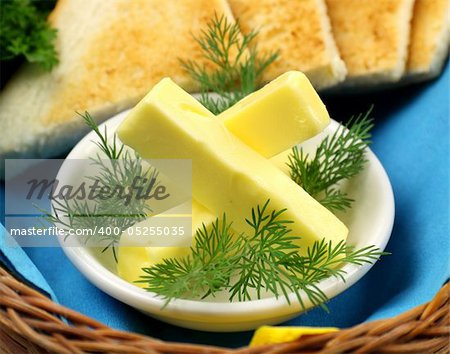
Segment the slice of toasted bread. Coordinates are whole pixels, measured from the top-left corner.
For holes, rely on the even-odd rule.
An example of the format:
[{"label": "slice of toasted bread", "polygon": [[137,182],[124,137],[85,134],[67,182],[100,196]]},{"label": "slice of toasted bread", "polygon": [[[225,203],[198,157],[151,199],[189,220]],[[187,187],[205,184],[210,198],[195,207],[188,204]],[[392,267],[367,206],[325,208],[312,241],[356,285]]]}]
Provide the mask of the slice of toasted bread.
[{"label": "slice of toasted bread", "polygon": [[410,22],[413,10],[414,0],[326,0],[333,31],[337,45],[348,70],[348,75],[342,86],[368,86],[389,83],[398,81],[405,71],[410,33]]},{"label": "slice of toasted bread", "polygon": [[60,0],[50,17],[50,23],[59,30],[56,45],[61,63],[51,72],[46,74],[34,65],[25,65],[9,83],[0,96],[0,122],[3,134],[0,140],[0,158],[36,158],[57,156],[71,147],[86,129],[81,119],[75,112],[89,111],[98,122],[137,103],[153,85],[165,76],[169,76],[186,89],[193,91],[198,89],[197,85],[180,66],[179,59],[191,59],[202,63],[200,48],[192,37],[204,29],[215,13],[224,14],[233,21],[231,11],[226,0],[183,0],[171,1],[149,0]]},{"label": "slice of toasted bread", "polygon": [[228,0],[235,17],[239,22],[242,32],[247,33],[253,30],[259,30],[257,41],[258,48],[263,52],[268,52],[276,50],[280,51],[280,58],[269,67],[264,77],[264,81],[269,81],[289,70],[300,70],[306,74],[316,89],[332,86],[344,79],[346,72],[345,66],[340,58],[333,38],[324,0]]},{"label": "slice of toasted bread", "polygon": [[416,0],[412,22],[410,50],[409,55],[407,69],[408,78],[416,80],[432,78],[438,75],[441,71],[448,54],[450,41],[450,21],[449,17],[450,11],[450,0]]}]

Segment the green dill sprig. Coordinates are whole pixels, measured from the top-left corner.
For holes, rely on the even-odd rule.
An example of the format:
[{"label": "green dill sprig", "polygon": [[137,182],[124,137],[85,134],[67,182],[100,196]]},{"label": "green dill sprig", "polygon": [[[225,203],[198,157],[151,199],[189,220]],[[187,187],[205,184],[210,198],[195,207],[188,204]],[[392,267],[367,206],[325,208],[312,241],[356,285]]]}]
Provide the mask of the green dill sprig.
[{"label": "green dill sprig", "polygon": [[316,150],[314,157],[304,152],[302,148],[294,147],[290,156],[288,164],[290,171],[291,178],[307,192],[329,209],[333,211],[340,210],[344,210],[350,207],[353,201],[348,195],[336,188],[336,184],[343,180],[349,179],[361,172],[364,168],[367,161],[365,153],[367,147],[370,143],[371,133],[373,126],[373,119],[370,118],[372,108],[370,108],[366,114],[361,114],[356,117],[351,119],[347,125],[341,125],[331,136],[327,136],[319,145]]},{"label": "green dill sprig", "polygon": [[[96,231],[96,235],[90,234],[82,240],[87,244],[95,236],[95,244],[103,246],[102,252],[111,250],[116,261],[117,257],[116,250],[122,231],[145,219],[152,210],[145,198],[130,198],[132,202],[124,204],[123,196],[116,195],[106,199],[98,197],[93,201],[85,199],[79,200],[75,198],[68,200],[53,199],[53,213],[39,208],[42,213],[41,220],[64,229],[76,229]],[[93,168],[93,175],[85,176],[85,180],[97,183],[99,191],[102,187],[119,186],[131,186],[136,178],[149,181],[156,180],[159,175],[154,167],[145,167],[142,160],[138,154],[124,149],[124,145],[119,143],[116,134],[110,141],[106,125],[103,131],[100,130],[92,116],[87,111],[83,114],[78,113],[88,127],[94,131],[98,138],[95,142],[101,152],[90,158],[90,164]],[[100,230],[112,230],[115,232],[105,232]],[[152,188],[156,187],[160,183],[156,182]]]},{"label": "green dill sprig", "polygon": [[[208,109],[215,114],[219,114],[249,94],[255,91],[260,84],[261,77],[266,68],[278,58],[278,52],[270,52],[266,54],[260,54],[255,43],[258,32],[253,30],[247,34],[242,34],[238,22],[232,24],[224,15],[220,17],[216,14],[199,36],[194,38],[200,47],[204,58],[208,64],[201,65],[195,60],[181,61],[181,65],[200,86],[200,102]],[[210,95],[211,91],[217,95]]]},{"label": "green dill sprig", "polygon": [[222,221],[215,221],[209,231],[204,224],[196,233],[196,240],[187,256],[180,258],[168,258],[150,268],[143,269],[147,275],[136,281],[147,284],[147,290],[155,292],[166,297],[166,305],[172,298],[204,298],[217,292],[229,286],[232,271],[235,267],[234,263],[238,263],[238,257],[241,253],[239,249],[242,245],[241,241],[236,242],[224,215]]},{"label": "green dill sprig", "polygon": [[117,140],[117,136],[114,134],[112,144],[108,140],[108,133],[106,125],[102,134],[99,129],[98,125],[90,114],[86,111],[84,114],[77,112],[78,115],[83,119],[85,123],[91,130],[95,132],[100,141],[93,141],[100,149],[104,154],[106,158],[113,160],[120,158],[124,150],[124,145],[120,143],[120,148]]},{"label": "green dill sprig", "polygon": [[282,218],[285,210],[269,211],[269,200],[264,205],[252,209],[251,218],[246,220],[251,229],[251,234],[234,235],[224,214],[221,220],[217,219],[209,230],[204,225],[196,233],[195,244],[191,248],[190,254],[184,257],[165,259],[160,263],[142,270],[146,273],[135,282],[146,284],[145,289],[157,294],[165,299],[165,306],[175,298],[193,299],[214,296],[217,292],[225,290],[229,292],[229,301],[236,299],[240,301],[260,299],[265,291],[277,297],[283,296],[290,303],[290,294],[294,293],[302,308],[306,307],[302,297],[302,291],[313,305],[319,305],[327,310],[326,303],[328,298],[318,286],[319,282],[330,277],[336,277],[344,281],[345,270],[339,266],[345,263],[360,265],[373,262],[386,253],[382,252],[373,245],[357,250],[343,242],[334,245],[323,240],[308,248],[305,255],[301,255],[297,241],[301,238],[291,234],[289,226],[292,222]]}]

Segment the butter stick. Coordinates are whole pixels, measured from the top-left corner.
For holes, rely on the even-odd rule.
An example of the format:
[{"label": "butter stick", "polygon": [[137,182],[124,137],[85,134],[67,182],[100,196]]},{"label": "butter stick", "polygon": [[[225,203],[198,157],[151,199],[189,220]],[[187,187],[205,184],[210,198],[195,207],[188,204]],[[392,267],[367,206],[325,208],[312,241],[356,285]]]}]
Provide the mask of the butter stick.
[{"label": "butter stick", "polygon": [[[289,176],[288,159],[292,146],[302,142],[324,129],[329,122],[328,113],[306,77],[298,72],[291,72],[283,75],[278,79],[238,103],[238,106],[245,110],[245,116],[234,106],[219,116],[228,129],[233,129],[233,134],[237,136],[245,143],[253,141],[252,147],[262,155],[267,157],[282,150],[289,144],[289,148],[268,160]],[[125,231],[122,236],[118,250],[118,260],[117,269],[120,276],[124,279],[132,282],[144,274],[142,268],[151,266],[159,262],[164,258],[180,257],[189,253],[189,248],[183,247],[128,247],[124,246],[131,241]],[[194,199],[192,203],[192,235],[203,223],[209,229],[216,216]],[[278,116],[290,121],[295,128],[286,133],[275,126],[279,123]],[[304,106],[298,111],[292,108],[292,102],[288,102],[280,95],[290,91],[289,96],[297,101],[295,107],[300,108],[297,104],[301,102]],[[151,226],[152,218],[140,222],[137,226]],[[249,130],[248,124],[252,122],[256,125]],[[272,128],[270,140],[265,139]],[[262,122],[271,128],[263,127]],[[300,112],[307,112],[302,114],[299,120]],[[270,149],[265,148],[270,144]]]},{"label": "butter stick", "polygon": [[266,158],[270,158],[320,133],[330,122],[330,118],[326,108],[315,90],[306,76],[298,71],[291,71],[283,74],[259,90],[247,96],[224,112],[218,115],[229,131],[254,150]]},{"label": "butter stick", "polygon": [[284,218],[294,221],[292,226],[293,234],[302,237],[301,246],[310,246],[313,242],[324,238],[335,243],[346,239],[348,231],[344,224],[328,210],[310,196],[286,175],[260,155],[247,146],[227,130],[224,124],[190,95],[168,79],[163,79],[150,92],[130,113],[118,130],[118,135],[123,142],[133,148],[144,158],[161,158],[192,159],[193,171],[193,194],[198,201],[216,215],[221,215],[225,212],[233,224],[234,229],[239,232],[250,232],[249,227],[244,218],[248,216],[251,209],[257,205],[262,205],[270,198],[270,208],[278,210],[287,208]]}]

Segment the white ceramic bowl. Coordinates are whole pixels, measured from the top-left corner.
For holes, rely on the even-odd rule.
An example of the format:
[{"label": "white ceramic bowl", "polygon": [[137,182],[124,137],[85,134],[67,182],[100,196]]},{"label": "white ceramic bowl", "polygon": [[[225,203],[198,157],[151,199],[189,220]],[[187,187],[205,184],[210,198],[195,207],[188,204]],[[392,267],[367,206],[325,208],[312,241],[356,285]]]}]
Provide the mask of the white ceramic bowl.
[{"label": "white ceramic bowl", "polygon": [[[163,309],[164,300],[142,289],[123,280],[115,274],[115,266],[111,256],[95,252],[85,247],[64,247],[64,252],[76,267],[96,286],[113,297],[151,316],[173,324],[189,328],[210,331],[239,331],[253,329],[264,324],[276,324],[299,315],[302,310],[294,294],[290,295],[290,306],[284,297],[272,297],[246,302],[224,302],[199,301],[179,299],[173,301]],[[364,171],[345,186],[346,190],[355,201],[352,208],[345,213],[338,215],[350,230],[348,242],[358,248],[374,244],[383,251],[388,241],[392,230],[394,218],[394,201],[392,189],[387,175],[380,162],[369,149],[367,155],[368,163]],[[319,284],[320,289],[331,299],[355,283],[371,268],[371,264],[361,266],[349,265],[344,266],[346,273],[344,282],[336,278],[329,278]],[[92,142],[96,137],[92,131],[80,141],[66,159],[84,159],[96,153],[98,149]],[[323,139],[324,135],[337,130],[338,124],[333,120],[325,132],[302,144],[307,151],[312,149]],[[78,174],[72,170],[70,164],[63,164],[58,174],[58,180],[63,184],[69,184]],[[106,124],[111,137],[128,112],[122,112],[101,125],[101,131]],[[304,302],[307,308],[312,306],[305,295]]]}]

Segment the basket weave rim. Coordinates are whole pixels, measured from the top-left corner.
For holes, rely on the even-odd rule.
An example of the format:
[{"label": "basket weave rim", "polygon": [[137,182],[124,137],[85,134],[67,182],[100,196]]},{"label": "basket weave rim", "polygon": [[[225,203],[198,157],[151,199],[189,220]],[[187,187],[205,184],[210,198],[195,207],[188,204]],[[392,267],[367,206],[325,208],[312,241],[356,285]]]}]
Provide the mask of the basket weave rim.
[{"label": "basket weave rim", "polygon": [[158,354],[181,353],[205,353],[220,354],[224,353],[253,354],[319,353],[323,354],[346,353],[450,353],[450,304],[449,300],[450,284],[445,284],[431,301],[391,318],[360,324],[347,329],[342,329],[336,332],[305,336],[293,342],[235,349],[224,348],[194,344],[166,342],[143,335],[113,329],[89,317],[56,303],[36,290],[17,279],[0,265],[0,352],[5,349],[5,353],[41,353],[45,352],[64,353],[106,352],[111,353],[151,353]]}]

